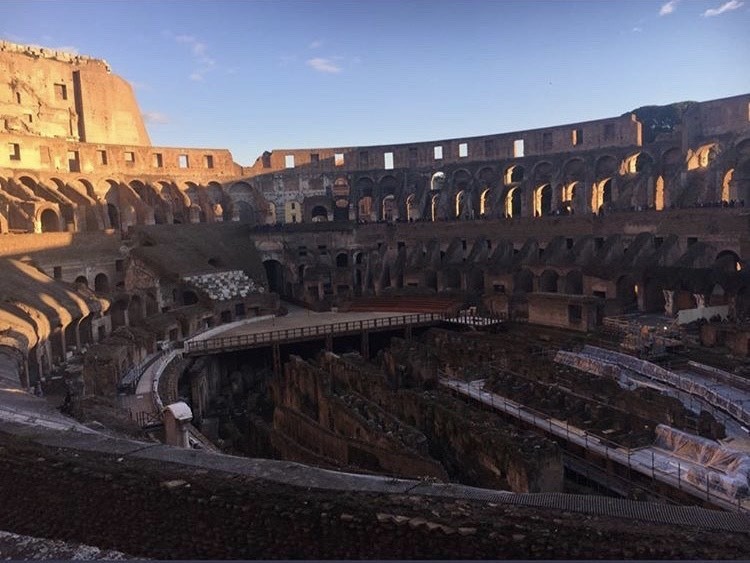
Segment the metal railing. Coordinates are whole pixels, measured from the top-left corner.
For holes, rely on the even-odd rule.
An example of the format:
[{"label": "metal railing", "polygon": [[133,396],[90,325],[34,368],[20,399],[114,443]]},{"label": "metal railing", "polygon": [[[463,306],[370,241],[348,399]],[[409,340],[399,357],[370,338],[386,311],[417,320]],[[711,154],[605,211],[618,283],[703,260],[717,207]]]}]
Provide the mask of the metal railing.
[{"label": "metal railing", "polygon": [[207,352],[250,347],[273,343],[307,339],[313,337],[322,337],[361,332],[368,330],[396,328],[409,325],[429,323],[442,320],[447,316],[443,313],[417,313],[381,318],[353,321],[340,322],[304,327],[285,329],[280,329],[241,335],[212,338],[196,341],[186,341],[185,346],[185,354]]},{"label": "metal railing", "polygon": [[[630,470],[675,488],[686,492],[696,498],[703,499],[727,509],[745,513],[750,512],[750,505],[747,498],[731,497],[723,492],[719,485],[718,479],[719,471],[706,469],[705,484],[701,486],[688,479],[690,463],[686,461],[686,466],[682,467],[680,461],[676,462],[677,475],[663,470],[657,466],[655,451],[647,447],[631,449],[601,437],[590,434],[584,430],[554,418],[502,396],[485,391],[469,382],[441,377],[440,384],[464,396],[475,400],[551,434],[599,455],[605,459],[618,463]],[[664,454],[659,453],[660,462],[664,463]],[[674,462],[670,457],[666,464]]]}]

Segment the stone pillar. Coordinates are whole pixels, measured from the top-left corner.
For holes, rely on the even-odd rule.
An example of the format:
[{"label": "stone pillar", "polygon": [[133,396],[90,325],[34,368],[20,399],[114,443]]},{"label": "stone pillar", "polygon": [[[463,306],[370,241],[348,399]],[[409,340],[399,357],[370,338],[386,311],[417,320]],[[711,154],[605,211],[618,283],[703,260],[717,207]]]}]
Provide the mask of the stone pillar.
[{"label": "stone pillar", "polygon": [[663,295],[665,300],[665,313],[667,316],[674,317],[674,290],[662,290]]},{"label": "stone pillar", "polygon": [[162,413],[165,431],[165,442],[169,445],[185,448],[189,448],[188,429],[188,425],[193,418],[191,408],[185,403],[181,401],[169,405],[165,407]]}]

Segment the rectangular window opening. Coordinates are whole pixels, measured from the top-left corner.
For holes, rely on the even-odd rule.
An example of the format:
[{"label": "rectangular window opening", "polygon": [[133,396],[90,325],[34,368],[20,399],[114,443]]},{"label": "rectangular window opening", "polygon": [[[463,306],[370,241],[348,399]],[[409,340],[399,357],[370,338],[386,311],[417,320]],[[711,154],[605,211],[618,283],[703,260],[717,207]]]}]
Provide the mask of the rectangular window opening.
[{"label": "rectangular window opening", "polygon": [[189,159],[187,154],[179,154],[178,157],[178,167],[183,169],[189,167]]},{"label": "rectangular window opening", "polygon": [[468,157],[468,143],[461,143],[459,144],[459,148],[458,155],[459,153],[459,158],[463,158]]},{"label": "rectangular window opening", "polygon": [[101,165],[107,165],[108,163],[108,158],[107,151],[105,150],[97,150],[98,163]]},{"label": "rectangular window opening", "polygon": [[22,102],[21,94],[20,92],[16,92],[15,95],[17,104],[21,104]]},{"label": "rectangular window opening", "polygon": [[64,84],[55,83],[54,86],[55,98],[59,100],[68,100],[67,93],[67,86]]},{"label": "rectangular window opening", "polygon": [[310,153],[310,162],[314,164],[317,163],[319,163],[320,158],[319,153]]},{"label": "rectangular window opening", "polygon": [[214,167],[214,159],[213,155],[204,155],[204,164],[205,168],[209,169],[213,169]]},{"label": "rectangular window opening", "polygon": [[124,271],[124,261],[121,259],[119,259],[115,261],[115,270],[116,272],[120,272]]},{"label": "rectangular window opening", "polygon": [[69,171],[72,172],[80,172],[79,154],[78,151],[68,151],[67,155],[68,159]]},{"label": "rectangular window opening", "polygon": [[10,160],[21,161],[20,144],[16,143],[9,143],[9,156]]},{"label": "rectangular window opening", "polygon": [[441,146],[435,146],[434,149],[434,159],[437,160],[442,160],[443,158],[443,147]]},{"label": "rectangular window opening", "polygon": [[543,150],[548,151],[546,150],[551,150],[553,147],[552,137],[552,133],[550,132],[543,132],[542,136],[542,140]]},{"label": "rectangular window opening", "polygon": [[295,166],[295,159],[294,155],[285,155],[285,168],[290,169],[294,168]]},{"label": "rectangular window opening", "polygon": [[152,161],[153,167],[160,168],[164,167],[163,166],[163,155],[160,153],[155,153],[154,152]]},{"label": "rectangular window opening", "polygon": [[134,152],[130,151],[126,151],[125,153],[124,151],[124,161],[127,163],[131,164],[135,162],[135,156]]},{"label": "rectangular window opening", "polygon": [[27,122],[32,123],[33,123],[33,115],[30,113],[26,114],[25,115]]},{"label": "rectangular window opening", "polygon": [[689,247],[697,243],[698,242],[698,238],[696,237],[688,237],[687,240],[687,246]]},{"label": "rectangular window opening", "polygon": [[578,146],[582,144],[584,138],[583,134],[583,130],[579,128],[572,130],[571,134],[572,146]]},{"label": "rectangular window opening", "polygon": [[574,324],[579,324],[582,320],[582,306],[579,304],[568,304],[568,313],[569,323]]},{"label": "rectangular window opening", "polygon": [[345,162],[344,154],[342,153],[335,153],[334,156],[334,165],[338,167],[344,166]]},{"label": "rectangular window opening", "polygon": [[610,124],[605,124],[604,129],[604,140],[613,140],[615,136],[615,131],[614,124],[608,123]]},{"label": "rectangular window opening", "polygon": [[514,140],[513,147],[513,157],[524,157],[524,139],[518,139]]},{"label": "rectangular window opening", "polygon": [[387,152],[385,153],[384,154],[384,169],[389,170],[393,170],[394,166],[393,152]]},{"label": "rectangular window opening", "polygon": [[54,279],[58,280],[62,278],[62,267],[60,266],[54,266],[53,269],[53,275]]},{"label": "rectangular window opening", "polygon": [[360,151],[359,156],[359,163],[361,168],[368,168],[369,166],[369,153],[366,151]]},{"label": "rectangular window opening", "polygon": [[493,139],[489,139],[484,141],[484,148],[485,156],[489,157],[490,156],[494,156],[495,152],[495,144]]},{"label": "rectangular window opening", "polygon": [[413,147],[409,148],[409,154],[408,158],[410,163],[414,163],[417,162],[418,158],[418,150],[416,147]]}]

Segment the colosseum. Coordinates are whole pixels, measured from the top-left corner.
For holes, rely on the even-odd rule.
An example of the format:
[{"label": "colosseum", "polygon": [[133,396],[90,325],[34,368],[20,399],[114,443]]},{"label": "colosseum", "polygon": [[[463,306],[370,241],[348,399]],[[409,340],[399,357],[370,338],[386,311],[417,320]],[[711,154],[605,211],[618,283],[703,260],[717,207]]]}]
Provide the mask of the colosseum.
[{"label": "colosseum", "polygon": [[747,266],[750,235],[750,94],[715,100],[642,107],[615,117],[540,129],[394,145],[268,150],[247,167],[235,163],[229,149],[152,146],[131,86],[100,59],[0,41],[0,132],[6,149],[0,161],[0,553],[24,557],[36,540],[66,559],[87,546],[101,557],[195,558],[738,558],[750,554],[750,277]]}]

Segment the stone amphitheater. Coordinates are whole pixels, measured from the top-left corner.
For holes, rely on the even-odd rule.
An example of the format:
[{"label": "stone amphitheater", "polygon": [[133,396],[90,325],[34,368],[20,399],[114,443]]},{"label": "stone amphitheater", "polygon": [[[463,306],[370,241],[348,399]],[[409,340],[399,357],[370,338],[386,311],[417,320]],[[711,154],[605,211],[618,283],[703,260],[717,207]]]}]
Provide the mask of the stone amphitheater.
[{"label": "stone amphitheater", "polygon": [[269,150],[245,168],[226,149],[152,146],[131,86],[100,59],[0,41],[0,126],[7,150],[0,157],[0,553],[4,557],[196,558],[565,558],[745,559],[750,553],[748,404],[750,400],[750,277],[745,259],[750,239],[750,93],[725,99],[638,108],[616,117],[533,130],[393,145]]}]

